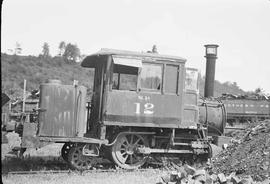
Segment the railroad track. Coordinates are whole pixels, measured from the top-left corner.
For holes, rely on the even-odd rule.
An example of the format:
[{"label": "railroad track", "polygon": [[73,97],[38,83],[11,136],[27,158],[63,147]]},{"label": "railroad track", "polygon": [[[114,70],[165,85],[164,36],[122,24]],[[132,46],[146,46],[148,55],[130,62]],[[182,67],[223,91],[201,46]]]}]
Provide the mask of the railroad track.
[{"label": "railroad track", "polygon": [[234,127],[228,126],[224,128],[226,129],[224,130],[245,130],[245,128],[241,127]]},{"label": "railroad track", "polygon": [[161,168],[157,169],[151,168],[144,168],[140,169],[133,170],[115,169],[97,169],[81,171],[73,170],[55,170],[37,171],[15,171],[4,173],[1,174],[4,175],[28,175],[45,174],[62,174],[60,173],[67,174],[79,174],[94,173],[98,173],[109,172],[113,173],[113,172],[117,173],[122,172],[120,173],[127,172],[141,172],[152,171],[157,170],[155,171],[159,171],[163,170]]}]

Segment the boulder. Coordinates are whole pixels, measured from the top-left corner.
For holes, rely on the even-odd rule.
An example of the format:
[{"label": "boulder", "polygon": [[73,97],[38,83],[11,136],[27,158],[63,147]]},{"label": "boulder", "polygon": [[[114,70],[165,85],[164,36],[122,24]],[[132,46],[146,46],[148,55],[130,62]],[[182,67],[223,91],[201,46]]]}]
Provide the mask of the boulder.
[{"label": "boulder", "polygon": [[185,166],[184,164],[184,168],[187,174],[190,175],[194,175],[196,171],[196,169],[186,164]]},{"label": "boulder", "polygon": [[269,184],[270,182],[270,180],[268,179],[265,180],[260,183],[263,184]]},{"label": "boulder", "polygon": [[212,174],[211,176],[210,174],[210,178],[214,181],[212,182],[216,182],[218,180],[218,176],[216,174]]},{"label": "boulder", "polygon": [[218,175],[218,179],[220,183],[225,183],[227,180],[224,174],[223,173],[219,173]]},{"label": "boulder", "polygon": [[251,176],[248,176],[244,178],[237,184],[253,184],[253,180]]},{"label": "boulder", "polygon": [[208,177],[210,178],[206,178],[205,183],[206,184],[213,184],[214,183],[212,179],[213,178]]},{"label": "boulder", "polygon": [[164,183],[166,183],[170,182],[170,176],[168,175],[163,176],[161,177]]},{"label": "boulder", "polygon": [[234,184],[238,184],[241,180],[236,176],[232,176],[231,179],[231,180],[233,183]]}]

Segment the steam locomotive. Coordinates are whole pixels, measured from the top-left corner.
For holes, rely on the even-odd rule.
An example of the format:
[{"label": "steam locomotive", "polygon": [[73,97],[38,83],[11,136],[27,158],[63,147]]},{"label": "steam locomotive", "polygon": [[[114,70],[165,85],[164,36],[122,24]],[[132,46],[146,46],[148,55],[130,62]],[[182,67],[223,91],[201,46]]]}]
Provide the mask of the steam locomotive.
[{"label": "steam locomotive", "polygon": [[145,53],[107,49],[103,49],[98,52],[85,58],[80,65],[94,70],[93,91],[91,102],[86,101],[87,91],[86,87],[78,85],[75,81],[74,85],[66,85],[57,80],[51,80],[40,85],[40,91],[39,106],[36,110],[38,116],[37,121],[25,121],[23,124],[21,148],[39,148],[50,143],[64,143],[61,152],[62,157],[74,168],[80,170],[90,169],[94,157],[102,157],[107,158],[120,167],[126,169],[135,169],[142,166],[149,156],[154,157],[158,155],[175,155],[180,158],[184,154],[208,158],[212,156],[210,143],[213,136],[223,135],[226,122],[226,108],[221,101],[209,98],[200,99],[198,89],[198,70],[185,67],[186,62],[184,58],[153,53]]}]

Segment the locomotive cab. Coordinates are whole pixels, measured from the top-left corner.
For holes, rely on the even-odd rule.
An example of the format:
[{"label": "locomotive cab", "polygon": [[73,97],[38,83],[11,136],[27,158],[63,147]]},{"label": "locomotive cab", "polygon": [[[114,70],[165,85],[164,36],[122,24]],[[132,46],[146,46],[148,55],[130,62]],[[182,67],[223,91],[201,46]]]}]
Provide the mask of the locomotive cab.
[{"label": "locomotive cab", "polygon": [[126,51],[108,50],[105,49],[93,55],[89,56],[80,64],[84,67],[95,68],[94,91],[93,91],[91,115],[88,127],[90,127],[88,131],[89,135],[99,138],[105,138],[100,131],[102,126],[118,126],[141,127],[178,128],[197,128],[198,120],[198,85],[197,83],[198,71],[194,69],[187,72],[189,74],[187,83],[185,79],[185,61],[183,58],[163,56],[162,55],[145,53],[135,53]]}]

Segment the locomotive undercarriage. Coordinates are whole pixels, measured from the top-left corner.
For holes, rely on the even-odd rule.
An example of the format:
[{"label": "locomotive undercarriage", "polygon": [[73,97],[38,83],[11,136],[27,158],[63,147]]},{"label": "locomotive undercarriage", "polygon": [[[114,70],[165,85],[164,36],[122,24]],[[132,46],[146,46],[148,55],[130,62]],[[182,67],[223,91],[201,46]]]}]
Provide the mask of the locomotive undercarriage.
[{"label": "locomotive undercarriage", "polygon": [[166,128],[162,129],[158,128],[131,128],[109,127],[108,126],[106,138],[110,141],[107,145],[68,143],[65,144],[62,149],[62,158],[66,161],[74,168],[79,170],[83,170],[91,168],[97,157],[106,158],[121,168],[126,169],[136,169],[144,165],[150,158],[156,160],[162,161],[167,160],[175,160],[173,158],[177,158],[176,161],[183,160],[193,161],[195,159],[200,158],[200,160],[207,160],[207,158],[211,157],[211,149],[207,141],[206,137],[202,137],[202,131],[183,129],[172,129]]}]

